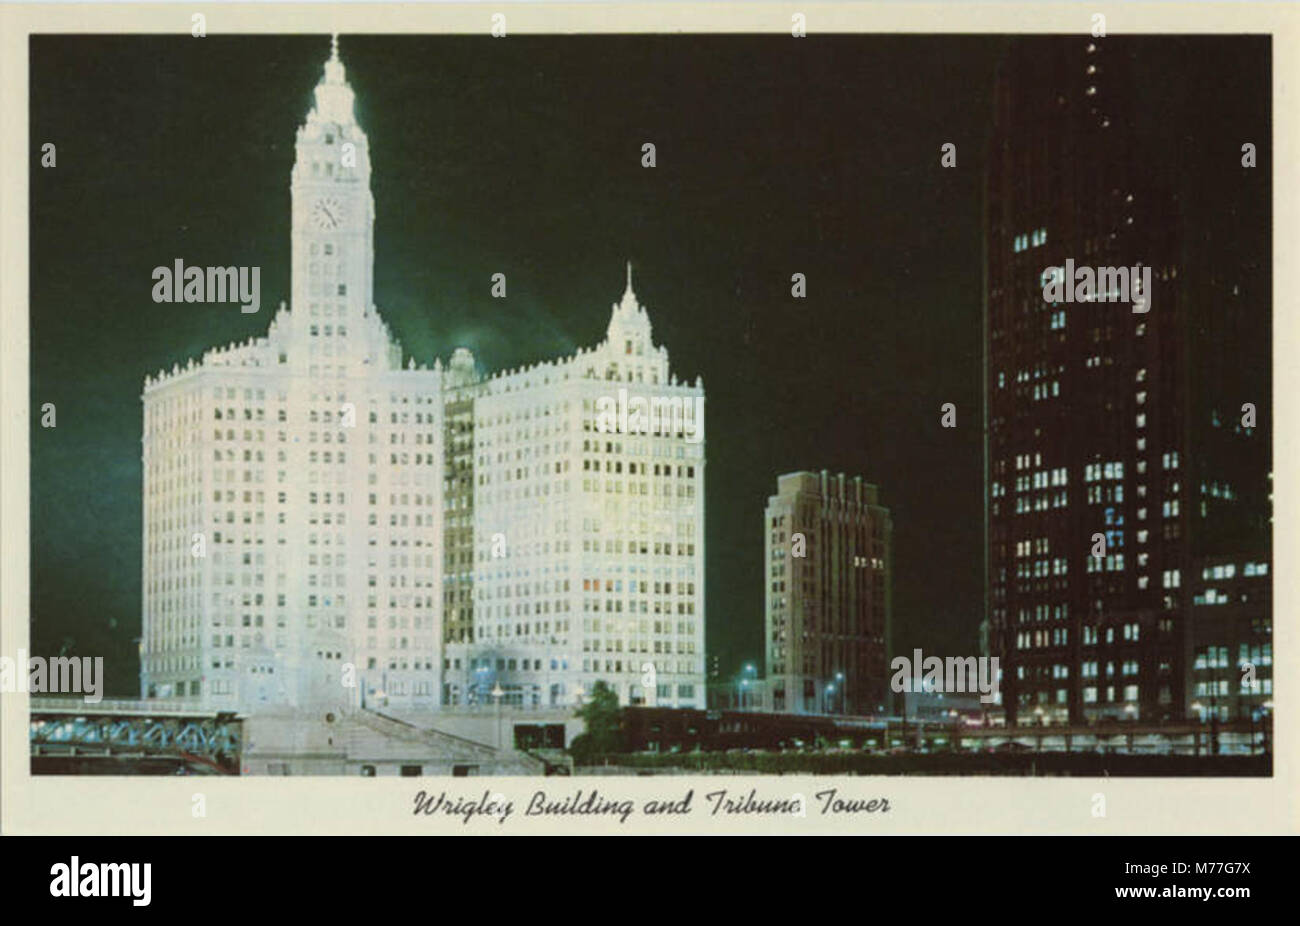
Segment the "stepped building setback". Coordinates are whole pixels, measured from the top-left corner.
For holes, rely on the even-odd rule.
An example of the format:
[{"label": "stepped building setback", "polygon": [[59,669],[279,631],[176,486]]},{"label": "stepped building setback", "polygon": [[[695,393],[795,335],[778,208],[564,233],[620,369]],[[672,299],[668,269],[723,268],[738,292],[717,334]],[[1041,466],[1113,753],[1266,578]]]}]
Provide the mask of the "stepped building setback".
[{"label": "stepped building setback", "polygon": [[696,408],[704,386],[677,378],[633,289],[631,267],[602,343],[564,358],[487,376],[464,347],[427,366],[405,355],[373,301],[374,218],[369,149],[335,43],[305,123],[298,129],[292,178],[292,287],[263,337],[218,349],[145,379],[143,426],[144,611],[141,650],[141,696],[242,710],[335,706],[417,711],[499,701],[520,707],[573,705],[601,679],[615,688],[623,704],[704,707],[704,447],[701,421],[674,421],[674,429],[609,433],[598,426],[597,405],[624,390]]},{"label": "stepped building setback", "polygon": [[778,478],[777,493],[769,498],[765,512],[766,634],[766,682],[776,712],[869,715],[884,713],[892,699],[887,687],[886,657],[891,615],[892,521],[888,509],[880,504],[878,488],[860,478],[821,472],[789,473]]}]

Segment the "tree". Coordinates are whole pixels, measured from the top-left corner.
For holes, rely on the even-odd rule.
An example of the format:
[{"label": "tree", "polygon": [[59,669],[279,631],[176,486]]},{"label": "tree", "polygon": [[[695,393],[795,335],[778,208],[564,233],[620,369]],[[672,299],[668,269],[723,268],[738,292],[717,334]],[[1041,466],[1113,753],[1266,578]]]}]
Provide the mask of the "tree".
[{"label": "tree", "polygon": [[588,701],[575,712],[585,722],[585,732],[574,739],[570,746],[570,752],[577,762],[602,754],[621,752],[625,750],[625,740],[622,729],[621,712],[617,695],[604,680],[595,682]]}]

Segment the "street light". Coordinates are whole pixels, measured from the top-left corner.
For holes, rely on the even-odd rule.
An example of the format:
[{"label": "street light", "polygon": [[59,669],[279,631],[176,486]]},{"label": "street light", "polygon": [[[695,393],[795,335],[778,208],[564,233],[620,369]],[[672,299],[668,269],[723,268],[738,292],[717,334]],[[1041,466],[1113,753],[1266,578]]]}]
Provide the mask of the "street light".
[{"label": "street light", "polygon": [[551,687],[552,655],[552,645],[557,642],[554,636],[548,633],[546,637],[545,664],[545,696],[537,698],[540,706],[554,706],[555,700]]},{"label": "street light", "polygon": [[498,681],[494,686],[491,695],[497,699],[496,703],[497,709],[497,738],[496,736],[498,750],[502,749],[501,720],[502,713],[501,704],[501,698],[505,694]]},{"label": "street light", "polygon": [[756,678],[756,668],[753,662],[743,664],[740,675],[736,678],[736,688],[738,707],[739,710],[743,711],[747,709],[747,699],[748,685],[749,681]]},{"label": "street light", "polygon": [[836,672],[835,678],[840,683],[841,697],[841,714],[847,715],[847,684],[843,672]]}]

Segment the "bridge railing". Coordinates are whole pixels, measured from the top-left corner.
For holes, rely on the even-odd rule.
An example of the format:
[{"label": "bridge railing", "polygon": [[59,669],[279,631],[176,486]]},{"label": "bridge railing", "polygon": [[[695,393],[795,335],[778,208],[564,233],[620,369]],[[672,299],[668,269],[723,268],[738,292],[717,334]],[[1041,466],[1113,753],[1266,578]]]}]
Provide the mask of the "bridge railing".
[{"label": "bridge railing", "polygon": [[87,713],[126,713],[146,715],[155,714],[184,714],[215,713],[215,709],[203,707],[199,701],[174,699],[158,700],[106,699],[95,702],[88,701],[81,697],[65,697],[33,696],[29,700],[29,707],[32,712]]}]

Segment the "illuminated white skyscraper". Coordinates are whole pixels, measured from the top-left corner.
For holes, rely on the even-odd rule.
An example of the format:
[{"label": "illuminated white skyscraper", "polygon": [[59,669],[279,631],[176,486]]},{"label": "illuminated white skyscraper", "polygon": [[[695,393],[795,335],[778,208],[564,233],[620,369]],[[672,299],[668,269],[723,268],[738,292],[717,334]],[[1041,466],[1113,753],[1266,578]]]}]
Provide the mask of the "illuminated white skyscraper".
[{"label": "illuminated white skyscraper", "polygon": [[[473,512],[448,510],[449,526],[456,515],[473,527],[472,632],[447,650],[444,698],[449,703],[481,703],[499,682],[506,702],[526,706],[572,704],[602,679],[611,685],[625,704],[704,707],[704,463],[702,382],[686,385],[670,372],[667,349],[654,344],[649,316],[634,294],[629,268],[626,292],[613,309],[604,341],[563,359],[503,373],[448,392],[448,409],[472,396]],[[675,409],[639,426],[623,420],[602,431],[601,403],[635,405],[638,398],[648,407]]]},{"label": "illuminated white skyscraper", "polygon": [[[703,385],[678,383],[630,286],[614,308],[605,342],[570,357],[484,378],[467,350],[457,350],[447,368],[406,361],[373,302],[374,217],[368,145],[335,43],[306,121],[298,130],[292,180],[292,290],[263,337],[208,351],[201,359],[146,378],[143,395],[143,574],[142,695],[248,710],[264,706],[382,706],[410,712],[475,701],[500,684],[507,704],[571,704],[603,678],[625,701],[703,707]],[[678,401],[688,417],[657,433],[598,433],[595,405],[623,388],[651,400]]]},{"label": "illuminated white skyscraper", "polygon": [[442,372],[401,364],[401,351],[372,303],[374,211],[367,140],[353,114],[353,96],[335,47],[315,92],[315,105],[298,131],[292,181],[292,304],[276,313],[266,337],[206,352],[202,360],[146,380],[144,395],[144,606],[141,672],[144,696],[196,698],[213,705],[357,703],[371,691],[410,707],[435,706],[439,689],[441,589]]}]

